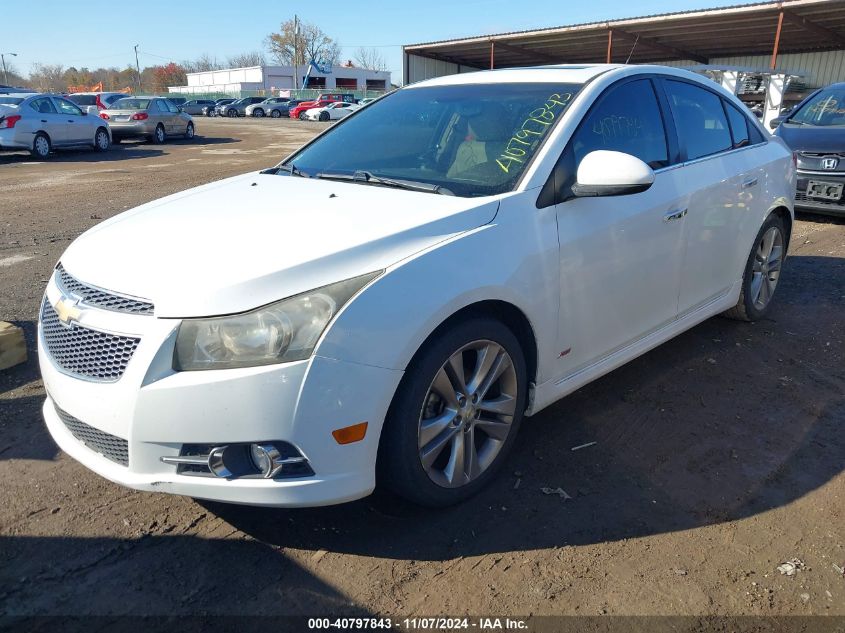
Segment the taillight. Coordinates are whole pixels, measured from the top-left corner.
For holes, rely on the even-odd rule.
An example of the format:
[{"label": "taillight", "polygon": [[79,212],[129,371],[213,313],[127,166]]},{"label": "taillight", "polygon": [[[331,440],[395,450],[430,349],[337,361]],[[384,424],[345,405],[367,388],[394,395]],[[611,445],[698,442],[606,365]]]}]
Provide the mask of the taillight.
[{"label": "taillight", "polygon": [[4,117],[0,117],[0,129],[10,129],[15,127],[15,124],[23,117],[20,115],[11,115]]},{"label": "taillight", "polygon": [[793,163],[793,167],[797,169],[798,163],[798,152],[793,151],[792,155]]},{"label": "taillight", "polygon": [[101,118],[105,120],[110,120],[110,118],[108,114],[104,112],[99,114],[100,118]]},{"label": "taillight", "polygon": [[97,108],[101,110],[106,109],[107,106],[101,101],[100,95],[96,95],[95,97],[95,101]]},{"label": "taillight", "polygon": [[131,120],[139,121],[148,119],[148,114],[144,112],[141,112],[134,114],[131,116]]}]

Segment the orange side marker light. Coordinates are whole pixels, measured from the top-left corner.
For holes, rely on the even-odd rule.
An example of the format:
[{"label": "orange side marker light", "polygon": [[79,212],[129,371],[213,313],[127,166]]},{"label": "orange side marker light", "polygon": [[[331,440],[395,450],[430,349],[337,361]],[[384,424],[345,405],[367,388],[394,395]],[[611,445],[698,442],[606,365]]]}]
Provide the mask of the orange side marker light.
[{"label": "orange side marker light", "polygon": [[363,422],[357,424],[332,431],[332,434],[337,443],[343,445],[360,441],[364,439],[368,426],[368,422]]}]

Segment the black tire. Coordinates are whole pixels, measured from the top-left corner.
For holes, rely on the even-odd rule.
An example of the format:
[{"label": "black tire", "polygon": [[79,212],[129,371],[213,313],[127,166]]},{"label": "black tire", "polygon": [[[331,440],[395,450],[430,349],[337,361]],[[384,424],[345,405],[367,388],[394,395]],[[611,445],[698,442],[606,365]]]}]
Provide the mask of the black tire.
[{"label": "black tire", "polygon": [[30,150],[31,155],[36,158],[43,159],[48,158],[52,149],[52,145],[49,136],[45,133],[39,132],[34,137],[32,146]]},{"label": "black tire", "polygon": [[780,256],[780,265],[778,269],[778,281],[786,255],[786,249],[788,241],[783,221],[777,214],[771,214],[762,225],[752,245],[743,273],[741,293],[737,303],[734,307],[724,312],[723,316],[736,320],[751,322],[764,318],[771,309],[774,292],[779,284],[777,282],[767,302],[762,307],[756,303],[753,294],[752,283],[754,276],[755,257],[766,233],[773,228],[779,232],[782,246],[782,252]]},{"label": "black tire", "polygon": [[[467,499],[486,486],[501,468],[513,446],[525,408],[528,384],[527,373],[523,352],[517,339],[508,327],[495,319],[479,316],[460,321],[442,332],[436,332],[414,357],[399,386],[389,409],[380,441],[378,457],[378,480],[380,484],[411,501],[424,506],[439,507],[451,505]],[[482,340],[495,342],[509,354],[515,372],[517,389],[514,413],[507,436],[489,466],[474,479],[460,486],[449,488],[441,486],[430,478],[423,466],[419,451],[419,424],[434,377],[453,354],[469,343]]]},{"label": "black tire", "polygon": [[194,138],[195,134],[195,128],[193,122],[189,122],[187,125],[185,134],[184,135],[185,139],[186,139],[190,140]]},{"label": "black tire", "polygon": [[227,112],[227,116],[231,118],[235,118],[238,117],[238,113],[236,109],[229,109]]},{"label": "black tire", "polygon": [[330,115],[326,112],[321,112],[319,116],[319,120],[324,122],[329,120],[330,119]]},{"label": "black tire", "polygon": [[110,150],[111,142],[108,132],[105,128],[99,127],[95,133],[94,141],[93,145],[95,150],[99,152],[104,152]]},{"label": "black tire", "polygon": [[299,120],[303,121],[306,120],[306,115],[305,111],[301,111],[298,116]]},{"label": "black tire", "polygon": [[273,109],[275,110],[271,110],[270,116],[272,117],[270,118],[279,118],[282,116],[280,111]]},{"label": "black tire", "polygon": [[261,108],[255,108],[252,113],[252,117],[263,118],[265,115],[264,110]]},{"label": "black tire", "polygon": [[166,140],[166,133],[164,128],[160,123],[156,128],[150,140],[155,144],[163,144]]}]

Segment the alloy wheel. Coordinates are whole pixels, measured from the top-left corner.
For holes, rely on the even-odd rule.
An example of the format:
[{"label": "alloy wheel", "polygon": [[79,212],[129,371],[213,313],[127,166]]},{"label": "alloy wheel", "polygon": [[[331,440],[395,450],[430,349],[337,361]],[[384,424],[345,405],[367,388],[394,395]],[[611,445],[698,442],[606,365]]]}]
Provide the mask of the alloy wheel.
[{"label": "alloy wheel", "polygon": [[186,129],[186,138],[191,139],[193,138],[195,134],[195,130],[193,124],[189,123]]},{"label": "alloy wheel", "polygon": [[465,345],[455,352],[437,372],[424,399],[418,426],[418,443],[419,455],[423,468],[431,480],[442,487],[453,488],[465,485],[478,478],[493,462],[510,434],[517,404],[518,382],[516,370],[510,356],[503,347],[490,340],[478,340]]},{"label": "alloy wheel", "polygon": [[763,235],[757,246],[754,257],[750,287],[750,293],[754,306],[762,311],[772,299],[778,282],[783,259],[783,236],[781,230],[776,226],[771,226]]}]

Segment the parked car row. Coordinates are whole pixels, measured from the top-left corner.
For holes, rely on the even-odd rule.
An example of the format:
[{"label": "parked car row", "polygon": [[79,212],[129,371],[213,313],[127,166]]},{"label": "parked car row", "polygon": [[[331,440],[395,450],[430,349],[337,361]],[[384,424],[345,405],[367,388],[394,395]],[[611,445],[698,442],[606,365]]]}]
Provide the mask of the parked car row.
[{"label": "parked car row", "polygon": [[[35,157],[45,159],[54,149],[89,147],[97,151],[107,151],[112,143],[127,138],[145,137],[156,143],[162,143],[172,136],[194,137],[195,129],[192,117],[166,98],[121,95],[118,99],[106,99],[109,105],[98,113],[99,104],[105,102],[101,95],[84,95],[81,105],[65,96],[39,93],[0,93],[0,150],[27,150]],[[94,103],[85,103],[90,96]]]}]

